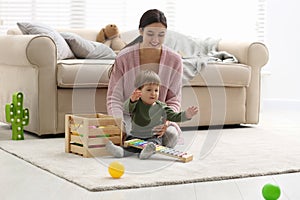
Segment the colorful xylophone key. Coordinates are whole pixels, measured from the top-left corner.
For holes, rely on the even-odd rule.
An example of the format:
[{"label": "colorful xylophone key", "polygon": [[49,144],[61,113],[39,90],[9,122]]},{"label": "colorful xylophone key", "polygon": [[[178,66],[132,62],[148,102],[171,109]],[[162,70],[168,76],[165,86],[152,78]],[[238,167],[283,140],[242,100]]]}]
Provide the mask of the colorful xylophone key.
[{"label": "colorful xylophone key", "polygon": [[[158,145],[156,145],[156,153],[159,153],[164,155],[173,157],[178,159],[183,162],[188,162],[192,160],[193,159],[193,155],[170,148],[164,146]],[[147,143],[148,142],[140,139],[133,139],[131,140],[125,141],[124,144],[125,147],[129,146],[141,149],[143,149]]]}]

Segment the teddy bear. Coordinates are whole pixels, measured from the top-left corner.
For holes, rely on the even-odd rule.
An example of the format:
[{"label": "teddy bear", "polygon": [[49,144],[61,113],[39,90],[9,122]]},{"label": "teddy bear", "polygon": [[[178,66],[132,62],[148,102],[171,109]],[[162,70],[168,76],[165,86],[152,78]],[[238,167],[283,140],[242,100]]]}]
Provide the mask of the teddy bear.
[{"label": "teddy bear", "polygon": [[103,27],[97,35],[96,41],[99,42],[100,42],[108,46],[117,53],[123,48],[127,45],[126,44],[120,37],[120,35],[118,27],[114,24],[107,24],[104,29]]}]

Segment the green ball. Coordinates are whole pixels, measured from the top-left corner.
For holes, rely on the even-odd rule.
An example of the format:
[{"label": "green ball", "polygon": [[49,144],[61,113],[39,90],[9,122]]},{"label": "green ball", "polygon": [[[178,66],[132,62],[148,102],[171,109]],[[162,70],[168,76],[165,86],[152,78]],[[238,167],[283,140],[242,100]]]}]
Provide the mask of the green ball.
[{"label": "green ball", "polygon": [[279,186],[271,184],[265,184],[263,188],[262,187],[262,192],[263,196],[265,199],[266,200],[276,200],[280,197],[281,193],[281,191],[279,187]]}]

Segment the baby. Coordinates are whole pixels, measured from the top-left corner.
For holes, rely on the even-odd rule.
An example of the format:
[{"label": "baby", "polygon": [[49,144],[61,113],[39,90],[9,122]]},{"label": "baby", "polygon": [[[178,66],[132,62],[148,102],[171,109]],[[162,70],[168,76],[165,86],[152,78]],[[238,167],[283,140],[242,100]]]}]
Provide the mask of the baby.
[{"label": "baby", "polygon": [[150,70],[140,71],[135,80],[135,87],[137,88],[132,94],[124,103],[124,110],[130,113],[132,121],[132,129],[130,133],[126,138],[127,141],[136,138],[148,141],[147,145],[142,150],[132,147],[122,147],[115,145],[110,141],[107,143],[106,147],[107,151],[115,157],[125,157],[133,154],[134,153],[139,153],[139,159],[147,159],[155,153],[156,145],[161,145],[164,132],[156,132],[155,129],[158,125],[168,124],[168,121],[181,122],[189,120],[198,113],[198,107],[194,106],[188,107],[186,111],[179,112],[175,112],[164,103],[158,100],[159,94],[159,90],[161,82],[159,76],[154,72]]}]

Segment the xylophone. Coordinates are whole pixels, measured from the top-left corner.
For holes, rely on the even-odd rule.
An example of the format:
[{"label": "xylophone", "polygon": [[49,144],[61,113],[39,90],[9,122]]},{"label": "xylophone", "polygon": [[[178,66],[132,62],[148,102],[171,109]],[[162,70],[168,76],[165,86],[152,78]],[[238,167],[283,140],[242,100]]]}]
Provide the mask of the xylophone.
[{"label": "xylophone", "polygon": [[[193,155],[170,148],[164,146],[158,145],[156,145],[156,153],[159,153],[164,155],[173,157],[178,159],[183,162],[188,162],[192,160],[193,160]],[[143,149],[146,145],[148,142],[141,139],[133,139],[124,142],[124,147],[126,147],[130,146],[136,148]]]}]

